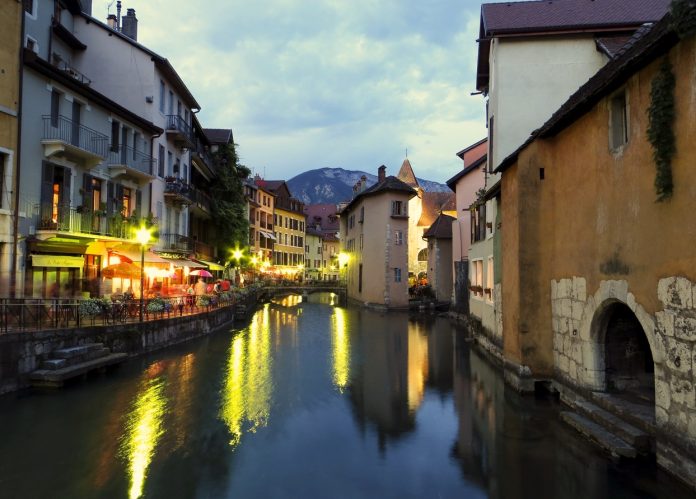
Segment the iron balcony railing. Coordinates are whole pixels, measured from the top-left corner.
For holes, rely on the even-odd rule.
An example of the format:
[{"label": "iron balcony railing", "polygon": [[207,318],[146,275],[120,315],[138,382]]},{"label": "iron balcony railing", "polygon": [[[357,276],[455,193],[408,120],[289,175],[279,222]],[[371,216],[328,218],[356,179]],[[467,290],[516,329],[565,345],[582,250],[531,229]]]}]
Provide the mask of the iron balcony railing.
[{"label": "iron balcony railing", "polygon": [[91,80],[82,73],[67,63],[63,61],[58,64],[58,68],[69,76],[82,83],[86,85],[91,85]]},{"label": "iron balcony railing", "polygon": [[124,239],[132,239],[134,232],[139,226],[138,222],[129,218],[125,218],[118,214],[108,215],[99,211],[93,211],[80,207],[73,207],[63,204],[54,205],[50,203],[43,203],[34,207],[35,219],[35,227],[39,230],[51,230],[63,232],[91,234]]},{"label": "iron balcony railing", "polygon": [[105,135],[67,118],[61,115],[55,116],[43,115],[43,140],[58,140],[79,148],[106,159],[108,154],[109,138]]},{"label": "iron balcony railing", "polygon": [[199,157],[209,168],[212,168],[212,159],[210,155],[203,145],[200,140],[196,140],[195,146],[192,150],[192,154]]},{"label": "iron balcony railing", "polygon": [[190,196],[192,201],[201,208],[209,213],[211,210],[212,201],[210,196],[201,190],[191,186],[190,191]]},{"label": "iron balcony railing", "polygon": [[159,235],[160,249],[167,251],[192,252],[194,249],[194,241],[187,236],[175,233],[164,233]]},{"label": "iron balcony railing", "polygon": [[171,130],[178,131],[182,135],[192,144],[194,143],[193,135],[191,126],[180,116],[176,115],[167,115],[167,130]]},{"label": "iron balcony railing", "polygon": [[177,177],[165,177],[165,196],[168,196],[182,203],[190,204],[193,200],[192,187],[184,180]]},{"label": "iron balcony railing", "polygon": [[153,173],[154,158],[150,155],[128,146],[121,145],[115,146],[111,146],[109,154],[108,162],[110,166],[122,165],[148,175],[152,175]]}]

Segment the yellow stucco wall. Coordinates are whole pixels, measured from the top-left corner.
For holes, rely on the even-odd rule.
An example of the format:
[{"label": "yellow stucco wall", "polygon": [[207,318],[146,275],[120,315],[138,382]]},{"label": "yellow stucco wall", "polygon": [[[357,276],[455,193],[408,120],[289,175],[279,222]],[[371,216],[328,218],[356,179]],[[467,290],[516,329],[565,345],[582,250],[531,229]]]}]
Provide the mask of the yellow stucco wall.
[{"label": "yellow stucco wall", "polygon": [[[696,86],[696,43],[693,38],[676,46],[669,54],[677,81],[675,92],[677,115],[674,127],[677,137],[677,152],[673,161],[674,192],[671,200],[657,204],[654,186],[655,170],[651,147],[646,138],[651,82],[661,61],[655,61],[628,80],[625,86],[628,101],[629,141],[620,152],[611,152],[609,145],[609,101],[606,97],[590,111],[554,138],[537,140],[520,154],[517,163],[504,173],[502,187],[504,347],[506,355],[512,360],[530,366],[535,374],[551,374],[553,366],[553,340],[551,310],[551,280],[578,276],[586,279],[588,294],[594,293],[603,280],[625,280],[636,301],[651,315],[662,308],[657,295],[658,280],[665,277],[680,275],[696,281],[696,224],[692,221],[696,208],[696,119]],[[540,181],[539,168],[544,168],[545,178]]]},{"label": "yellow stucco wall", "polygon": [[15,150],[17,145],[17,121],[16,114],[18,110],[19,98],[19,51],[21,43],[21,25],[22,3],[15,0],[0,0],[0,147]]}]

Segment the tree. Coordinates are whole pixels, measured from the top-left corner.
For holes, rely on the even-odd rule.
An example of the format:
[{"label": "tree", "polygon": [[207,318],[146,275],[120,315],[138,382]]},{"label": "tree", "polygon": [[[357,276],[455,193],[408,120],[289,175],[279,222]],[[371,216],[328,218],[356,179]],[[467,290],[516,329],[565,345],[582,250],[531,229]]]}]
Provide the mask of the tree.
[{"label": "tree", "polygon": [[218,253],[225,261],[229,259],[229,250],[236,246],[245,246],[248,239],[249,229],[249,224],[246,212],[246,203],[243,188],[243,180],[249,176],[250,171],[246,166],[239,164],[236,148],[236,144],[231,143],[220,147],[213,155],[213,159],[217,172],[217,178],[211,187],[212,201],[212,218],[215,229],[214,240]]}]

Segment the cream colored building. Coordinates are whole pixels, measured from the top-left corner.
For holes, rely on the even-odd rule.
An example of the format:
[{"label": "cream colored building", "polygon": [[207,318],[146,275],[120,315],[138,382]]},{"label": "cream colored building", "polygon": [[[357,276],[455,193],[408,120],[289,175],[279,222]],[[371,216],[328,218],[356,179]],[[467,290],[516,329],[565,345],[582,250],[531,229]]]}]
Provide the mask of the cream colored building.
[{"label": "cream colored building", "polygon": [[273,193],[275,199],[274,203],[273,225],[271,233],[274,237],[273,253],[271,263],[273,272],[291,277],[302,275],[305,264],[305,223],[304,204],[292,196],[285,181],[274,180],[258,180],[257,184]]},{"label": "cream colored building", "polygon": [[340,213],[340,237],[342,245],[342,251],[346,253],[347,259],[341,271],[346,276],[348,297],[363,304],[389,308],[408,308],[408,253],[409,215],[408,210],[409,200],[417,194],[410,186],[393,176],[386,177],[386,166],[381,166],[378,171],[378,182],[368,189],[362,182],[354,198]]}]

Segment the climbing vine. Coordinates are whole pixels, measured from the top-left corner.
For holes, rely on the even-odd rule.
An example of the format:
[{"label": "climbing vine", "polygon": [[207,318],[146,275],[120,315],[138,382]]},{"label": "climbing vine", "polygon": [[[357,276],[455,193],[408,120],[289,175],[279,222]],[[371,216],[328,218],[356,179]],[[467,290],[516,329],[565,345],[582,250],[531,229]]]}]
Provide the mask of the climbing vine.
[{"label": "climbing vine", "polygon": [[672,0],[670,7],[671,17],[672,17],[671,28],[678,34],[681,39],[684,39],[692,35],[696,34],[696,0]]},{"label": "climbing vine", "polygon": [[671,165],[672,158],[676,150],[673,126],[675,115],[675,99],[674,94],[675,78],[669,58],[665,58],[652,82],[651,91],[651,100],[648,112],[649,124],[647,132],[647,137],[653,148],[653,157],[656,168],[655,186],[657,197],[657,202],[665,201],[671,197],[673,189],[673,183]]}]

